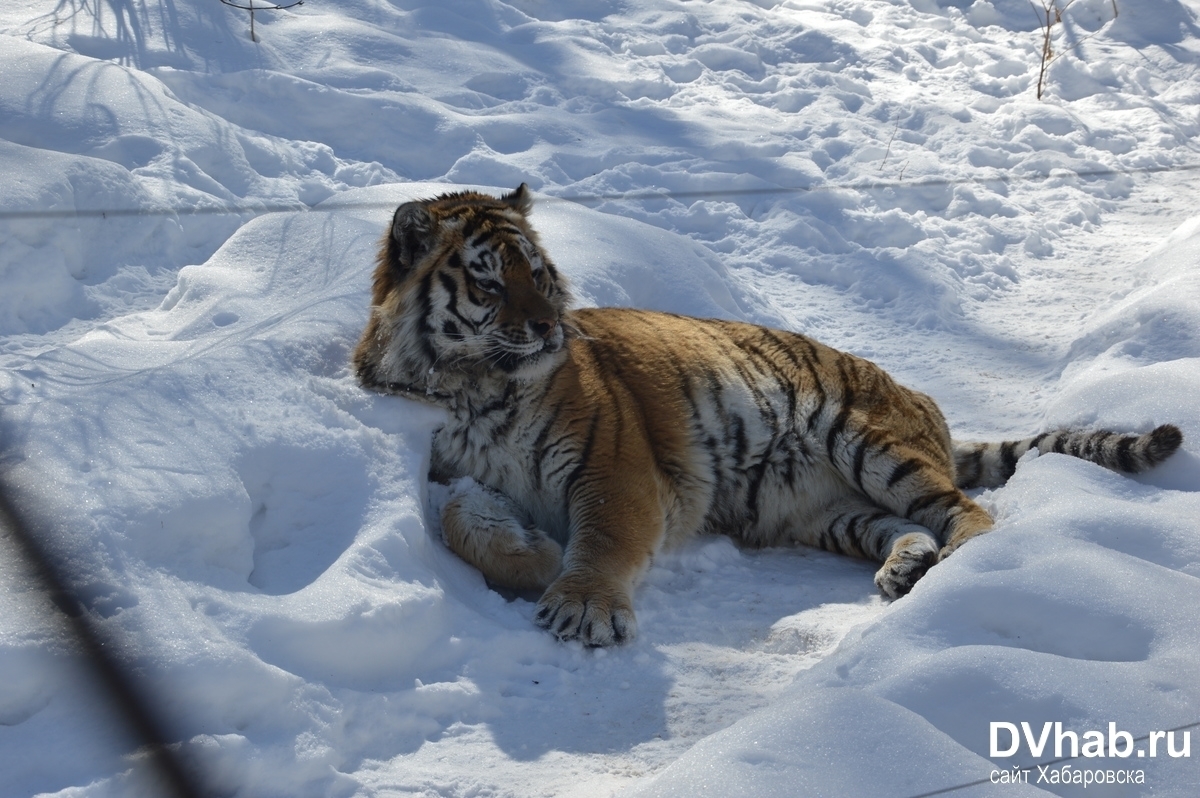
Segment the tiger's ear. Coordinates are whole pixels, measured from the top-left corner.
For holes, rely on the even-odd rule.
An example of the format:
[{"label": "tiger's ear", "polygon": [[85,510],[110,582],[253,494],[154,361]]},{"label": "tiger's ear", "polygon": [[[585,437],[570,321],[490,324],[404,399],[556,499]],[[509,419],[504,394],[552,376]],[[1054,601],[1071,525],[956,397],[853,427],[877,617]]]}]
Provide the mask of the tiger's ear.
[{"label": "tiger's ear", "polygon": [[413,268],[432,249],[437,229],[437,224],[427,207],[427,202],[416,201],[402,204],[394,214],[391,230],[390,258],[394,268],[403,273]]},{"label": "tiger's ear", "polygon": [[501,202],[518,211],[523,215],[527,215],[532,208],[533,200],[531,193],[526,183],[524,182],[513,191],[501,197]]}]

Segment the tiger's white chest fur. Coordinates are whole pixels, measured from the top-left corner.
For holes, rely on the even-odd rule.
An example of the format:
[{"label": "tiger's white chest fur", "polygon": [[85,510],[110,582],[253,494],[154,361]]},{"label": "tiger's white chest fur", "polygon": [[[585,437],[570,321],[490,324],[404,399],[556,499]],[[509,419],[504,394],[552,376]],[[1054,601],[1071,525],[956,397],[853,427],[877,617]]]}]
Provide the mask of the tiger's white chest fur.
[{"label": "tiger's white chest fur", "polygon": [[553,430],[550,419],[540,414],[547,385],[509,382],[488,392],[476,391],[459,397],[446,423],[436,432],[433,440],[431,474],[441,480],[466,476],[511,498],[528,516],[522,522],[533,524],[565,545],[569,536],[569,520],[562,488],[567,474],[566,467],[575,449],[569,445],[539,457],[538,436],[547,439]]},{"label": "tiger's white chest fur", "polygon": [[[699,533],[727,534],[757,547],[818,540],[805,534],[817,512],[844,494],[848,486],[820,458],[818,436],[797,431],[797,417],[823,416],[818,395],[798,397],[769,384],[748,382],[744,375],[706,375],[704,389],[691,385],[696,400],[690,431],[679,457],[657,463],[664,524],[663,546],[673,546]],[[551,397],[556,395],[553,372],[537,383],[509,381],[459,395],[448,422],[434,435],[432,472],[438,480],[466,476],[509,497],[529,516],[525,520],[565,545],[571,534],[567,488],[587,445],[566,425],[558,422]],[[625,434],[648,435],[641,425]],[[656,410],[641,408],[642,418]]]}]

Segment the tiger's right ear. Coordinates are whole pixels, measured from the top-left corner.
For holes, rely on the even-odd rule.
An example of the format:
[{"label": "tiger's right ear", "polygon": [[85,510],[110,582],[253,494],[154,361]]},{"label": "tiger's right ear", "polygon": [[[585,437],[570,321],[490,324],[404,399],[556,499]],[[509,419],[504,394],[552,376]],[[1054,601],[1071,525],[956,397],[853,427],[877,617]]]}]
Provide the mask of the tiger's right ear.
[{"label": "tiger's right ear", "polygon": [[391,263],[401,274],[411,270],[433,247],[437,225],[425,202],[416,201],[403,204],[396,210],[393,218],[390,236],[391,240]]},{"label": "tiger's right ear", "polygon": [[502,196],[501,201],[510,207],[518,211],[523,215],[528,215],[533,205],[533,198],[527,184],[522,182],[516,189]]}]

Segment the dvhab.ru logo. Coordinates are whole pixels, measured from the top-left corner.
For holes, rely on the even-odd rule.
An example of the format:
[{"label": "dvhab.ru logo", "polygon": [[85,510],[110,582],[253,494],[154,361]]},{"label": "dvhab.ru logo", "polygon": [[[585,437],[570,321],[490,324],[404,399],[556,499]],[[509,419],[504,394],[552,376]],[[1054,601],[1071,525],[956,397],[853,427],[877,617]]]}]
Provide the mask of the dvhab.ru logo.
[{"label": "dvhab.ru logo", "polygon": [[[1062,722],[1045,722],[1037,735],[1028,722],[1021,722],[1019,727],[1011,722],[990,722],[990,757],[1007,758],[1018,754],[1024,744],[1033,759],[1041,758],[1052,740],[1054,757],[1058,759],[1080,757],[1109,757],[1126,758],[1131,756],[1155,758],[1165,751],[1166,755],[1176,758],[1190,757],[1190,731],[1181,731],[1177,740],[1177,731],[1154,731],[1136,739],[1131,733],[1117,729],[1115,722],[1109,722],[1107,735],[1097,729],[1079,733],[1063,729]],[[1146,746],[1138,746],[1139,742],[1146,742]]]}]

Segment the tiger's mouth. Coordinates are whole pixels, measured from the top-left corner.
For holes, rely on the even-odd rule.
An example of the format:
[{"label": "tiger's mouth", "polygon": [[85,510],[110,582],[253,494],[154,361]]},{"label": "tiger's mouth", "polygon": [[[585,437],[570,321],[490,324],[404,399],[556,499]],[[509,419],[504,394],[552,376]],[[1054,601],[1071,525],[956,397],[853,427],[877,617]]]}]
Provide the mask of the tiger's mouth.
[{"label": "tiger's mouth", "polygon": [[505,342],[490,359],[495,367],[509,374],[538,368],[553,362],[564,349],[568,337],[560,325],[545,337],[532,337],[520,342]]}]

